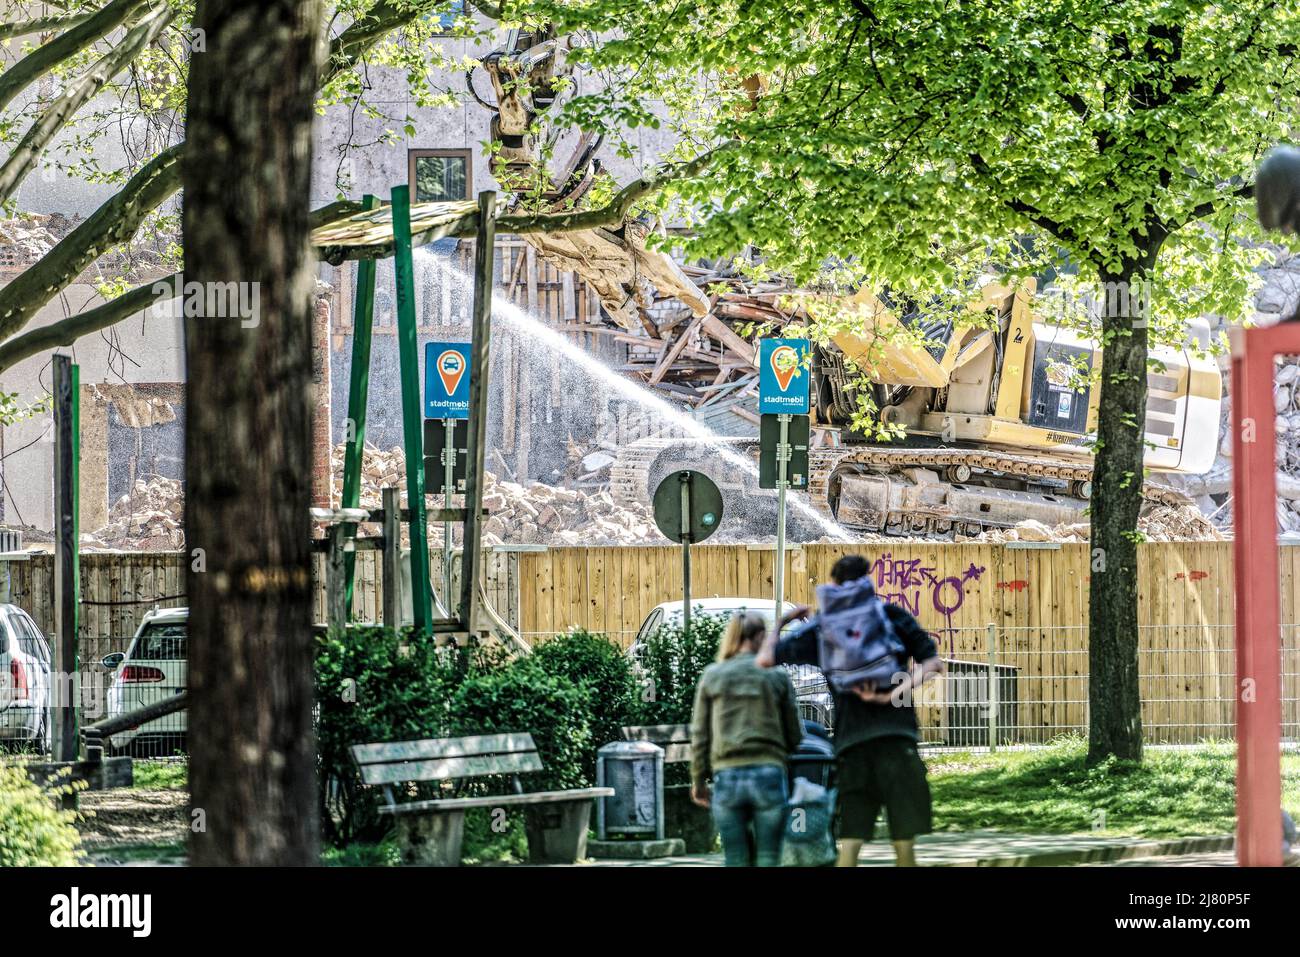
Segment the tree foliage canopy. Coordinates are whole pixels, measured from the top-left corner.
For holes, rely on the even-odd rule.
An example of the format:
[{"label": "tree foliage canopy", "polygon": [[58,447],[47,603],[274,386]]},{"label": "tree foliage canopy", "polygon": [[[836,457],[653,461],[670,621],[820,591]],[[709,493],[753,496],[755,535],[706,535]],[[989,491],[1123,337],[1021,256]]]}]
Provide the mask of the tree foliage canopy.
[{"label": "tree foliage canopy", "polygon": [[1250,253],[1241,246],[1254,166],[1267,148],[1288,135],[1300,85],[1294,59],[1300,12],[1297,2],[1173,0],[841,0],[771,4],[745,0],[690,6],[671,0],[525,3],[519,12],[590,31],[591,41],[571,55],[622,80],[576,97],[567,109],[569,122],[654,124],[657,102],[669,103],[688,150],[698,152],[699,140],[737,139],[741,146],[677,194],[708,214],[700,219],[694,250],[727,254],[752,241],[772,264],[810,280],[831,260],[853,263],[858,275],[897,286],[950,284],[957,252],[1023,260],[1025,235],[1048,240],[1035,246],[1091,274],[1147,273],[1163,244],[1170,253],[1160,286],[1164,306],[1184,314],[1212,310],[1238,319],[1244,307]]}]

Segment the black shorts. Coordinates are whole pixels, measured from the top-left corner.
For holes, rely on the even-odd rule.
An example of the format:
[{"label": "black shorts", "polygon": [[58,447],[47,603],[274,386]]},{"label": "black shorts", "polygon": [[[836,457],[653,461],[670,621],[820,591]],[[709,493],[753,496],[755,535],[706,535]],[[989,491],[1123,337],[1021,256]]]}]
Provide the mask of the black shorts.
[{"label": "black shorts", "polygon": [[872,840],[880,810],[884,807],[888,816],[890,838],[894,841],[908,840],[932,830],[931,798],[925,765],[920,758],[914,740],[899,736],[888,736],[852,745],[837,757],[839,824],[839,837],[868,841]]}]

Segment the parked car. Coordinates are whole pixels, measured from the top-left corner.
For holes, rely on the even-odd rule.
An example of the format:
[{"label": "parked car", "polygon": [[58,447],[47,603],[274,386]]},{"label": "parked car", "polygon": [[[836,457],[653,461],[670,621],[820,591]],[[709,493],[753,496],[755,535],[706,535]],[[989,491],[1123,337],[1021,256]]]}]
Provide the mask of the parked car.
[{"label": "parked car", "polygon": [[14,604],[0,604],[0,741],[7,747],[28,750],[48,751],[51,739],[49,717],[52,659],[51,650],[47,639],[27,612]]},{"label": "parked car", "polygon": [[[101,660],[101,665],[113,674],[107,694],[106,717],[117,717],[178,693],[187,689],[187,608],[158,609],[146,614],[125,652],[111,653]],[[184,750],[187,727],[187,713],[183,710],[113,735],[113,743],[117,748],[135,753],[168,754]]]},{"label": "parked car", "polygon": [[[784,666],[790,674],[797,693],[800,716],[828,727],[832,726],[834,714],[832,697],[820,669],[807,665]],[[701,615],[728,618],[739,612],[752,611],[762,615],[771,626],[776,620],[774,600],[740,597],[711,597],[691,600],[692,616]],[[659,604],[652,609],[643,622],[628,652],[635,660],[639,660],[645,641],[662,626],[681,625],[683,618],[683,601],[673,601]],[[782,604],[782,615],[797,607],[789,601]]]}]

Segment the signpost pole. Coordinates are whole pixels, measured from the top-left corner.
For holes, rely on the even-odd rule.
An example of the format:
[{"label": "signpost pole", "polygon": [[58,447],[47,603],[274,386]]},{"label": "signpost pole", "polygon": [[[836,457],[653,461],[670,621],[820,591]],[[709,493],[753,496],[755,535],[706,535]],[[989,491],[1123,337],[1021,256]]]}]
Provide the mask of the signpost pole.
[{"label": "signpost pole", "polygon": [[424,479],[418,360],[411,230],[409,215],[409,186],[398,186],[391,190],[398,329],[399,363],[400,372],[411,557],[413,630],[421,634],[431,634],[432,618]]},{"label": "signpost pole", "polygon": [[[78,692],[78,593],[77,480],[78,438],[77,425],[78,369],[67,355],[58,354],[53,357],[53,388],[55,435],[54,458],[55,520],[54,610],[56,639],[53,648],[55,678],[50,703],[52,719],[49,724],[53,760],[61,762],[76,761],[78,752],[77,714]],[[76,808],[76,792],[63,797],[63,807]]]},{"label": "signpost pole", "polygon": [[[453,505],[454,460],[455,452],[455,420],[450,418],[444,419],[445,437],[443,457],[444,475],[444,508],[449,512]],[[455,608],[452,599],[452,524],[450,520],[443,520],[443,602],[446,613],[451,614]]]},{"label": "signpost pole", "polygon": [[495,191],[482,191],[478,198],[478,226],[475,243],[474,288],[472,321],[467,443],[466,486],[464,497],[465,516],[462,528],[462,568],[458,614],[464,628],[471,632],[477,629],[477,593],[481,544],[483,483],[487,429],[487,386],[490,364],[490,344],[497,195]]},{"label": "signpost pole", "polygon": [[691,554],[690,550],[691,532],[691,473],[683,470],[680,474],[681,516],[681,538],[683,549],[683,621],[685,630],[689,631],[691,623]]},{"label": "signpost pole", "polygon": [[774,613],[778,622],[781,618],[784,598],[784,581],[786,538],[786,497],[788,482],[788,471],[791,454],[789,439],[790,414],[780,414],[778,419],[779,423],[779,438],[777,452],[777,488],[778,492],[776,556],[774,571]]},{"label": "signpost pole", "polygon": [[[348,414],[341,507],[356,508],[360,506],[360,490],[366,427],[376,274],[376,262],[372,258],[358,261],[353,328],[353,344],[351,356]],[[353,601],[356,551],[352,550],[344,553],[345,605],[350,618]],[[367,210],[377,209],[379,202],[377,196],[365,195],[362,207]],[[346,523],[348,538],[355,537],[356,523]]]}]

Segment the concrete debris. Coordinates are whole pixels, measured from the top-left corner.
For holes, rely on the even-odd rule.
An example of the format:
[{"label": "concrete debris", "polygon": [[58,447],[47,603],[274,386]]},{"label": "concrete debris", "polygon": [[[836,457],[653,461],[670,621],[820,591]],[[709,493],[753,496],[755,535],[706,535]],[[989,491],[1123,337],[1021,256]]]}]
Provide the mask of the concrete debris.
[{"label": "concrete debris", "polygon": [[[1223,540],[1227,537],[1210,521],[1192,507],[1178,508],[1160,504],[1149,503],[1144,506],[1139,518],[1138,527],[1148,541],[1212,541]],[[975,537],[957,536],[956,541],[996,544],[1014,542],[1037,543],[1087,543],[1090,537],[1090,525],[1085,522],[1050,527],[1036,520],[1026,520],[1011,528],[992,530]]]},{"label": "concrete debris", "polygon": [[[532,482],[526,485],[503,479],[488,471],[482,503],[488,515],[484,525],[483,542],[488,545],[517,544],[539,544],[555,546],[609,546],[665,543],[655,527],[649,507],[617,504],[607,489],[573,489]],[[363,457],[360,503],[362,507],[380,508],[383,487],[394,486],[406,492],[404,449],[398,446],[385,451],[367,444]],[[341,501],[344,445],[337,445],[333,451],[334,502]],[[453,541],[459,544],[459,528],[454,529]]]},{"label": "concrete debris", "polygon": [[82,549],[171,550],[183,548],[185,543],[183,486],[180,481],[154,475],[147,480],[137,480],[131,492],[123,496],[110,507],[108,525],[95,531],[81,533]]},{"label": "concrete debris", "polygon": [[[1278,533],[1300,532],[1300,357],[1278,357],[1274,383],[1275,439]],[[1230,531],[1232,524],[1232,462],[1233,442],[1230,395],[1225,394],[1221,415],[1218,455],[1212,469],[1204,476],[1185,476],[1173,483],[1197,500],[1206,516],[1219,528]],[[1231,384],[1225,375],[1225,391]]]}]

